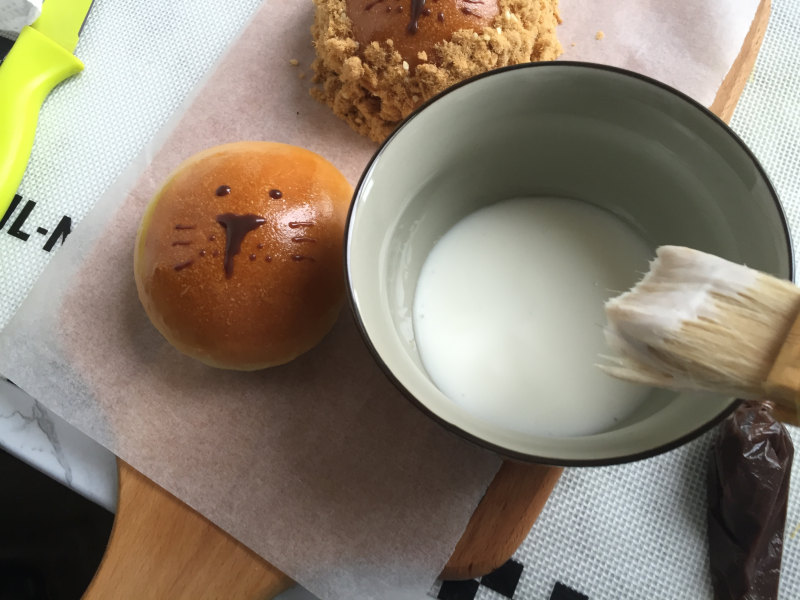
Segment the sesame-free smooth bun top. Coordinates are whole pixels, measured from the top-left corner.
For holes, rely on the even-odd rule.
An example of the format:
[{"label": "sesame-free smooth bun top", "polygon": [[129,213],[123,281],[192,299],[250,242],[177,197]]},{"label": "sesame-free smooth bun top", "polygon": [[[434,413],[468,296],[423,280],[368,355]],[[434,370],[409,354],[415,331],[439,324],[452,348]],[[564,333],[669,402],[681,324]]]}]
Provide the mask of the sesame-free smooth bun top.
[{"label": "sesame-free smooth bun top", "polygon": [[178,167],[147,207],[138,233],[134,257],[134,272],[139,298],[151,322],[176,349],[211,366],[250,371],[286,363],[316,345],[334,325],[344,300],[343,249],[344,224],[353,188],[335,167],[318,155],[302,148],[272,142],[240,142],[214,147],[194,155]]},{"label": "sesame-free smooth bun top", "polygon": [[411,0],[410,4],[394,0],[346,0],[347,13],[351,20],[355,37],[361,46],[367,46],[373,41],[392,40],[393,46],[412,67],[421,62],[420,53],[433,58],[435,45],[448,39],[458,30],[473,30],[489,25],[498,12],[497,0]]}]

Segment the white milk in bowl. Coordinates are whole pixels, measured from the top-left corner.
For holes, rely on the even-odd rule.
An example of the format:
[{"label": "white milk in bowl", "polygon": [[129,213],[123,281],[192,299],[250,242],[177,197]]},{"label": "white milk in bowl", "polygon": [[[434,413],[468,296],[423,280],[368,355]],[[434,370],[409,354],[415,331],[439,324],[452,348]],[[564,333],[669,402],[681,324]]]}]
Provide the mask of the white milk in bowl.
[{"label": "white milk in bowl", "polygon": [[438,241],[424,263],[415,292],[413,319],[416,342],[423,364],[434,383],[449,398],[480,417],[508,428],[536,435],[559,436],[587,435],[611,429],[638,408],[651,390],[611,378],[596,367],[600,356],[607,352],[603,336],[605,300],[631,287],[647,270],[652,248],[627,224],[607,211],[577,200],[538,197],[511,199],[483,208],[461,220]]}]

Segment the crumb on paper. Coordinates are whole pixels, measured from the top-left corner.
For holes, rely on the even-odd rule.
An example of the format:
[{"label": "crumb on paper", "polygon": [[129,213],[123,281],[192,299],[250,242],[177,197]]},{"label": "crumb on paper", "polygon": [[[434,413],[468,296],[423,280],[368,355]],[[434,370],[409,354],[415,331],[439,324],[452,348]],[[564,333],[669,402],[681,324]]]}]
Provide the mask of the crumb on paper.
[{"label": "crumb on paper", "polygon": [[570,47],[575,47],[576,45],[575,41],[574,43],[573,41],[571,44],[570,42]]},{"label": "crumb on paper", "polygon": [[602,30],[598,30],[595,36],[596,41],[597,40],[602,40],[605,36],[604,32]]},{"label": "crumb on paper", "polygon": [[313,0],[316,7],[312,33],[316,54],[312,67],[314,71],[312,96],[330,107],[335,115],[347,122],[357,132],[375,141],[383,141],[401,121],[423,102],[441,91],[466,78],[499,67],[533,61],[555,60],[563,51],[555,33],[558,22],[557,0],[498,0],[499,14],[479,32],[467,30],[456,31],[450,39],[434,46],[435,55],[429,52],[417,57],[421,62],[413,67],[400,55],[393,40],[375,41],[362,47],[355,38],[346,10],[346,0]]},{"label": "crumb on paper", "polygon": [[800,531],[800,523],[799,521],[797,525],[790,535],[790,539],[794,539]]},{"label": "crumb on paper", "polygon": [[289,60],[289,64],[293,66],[298,66],[299,64],[299,60],[294,58],[293,58]]}]

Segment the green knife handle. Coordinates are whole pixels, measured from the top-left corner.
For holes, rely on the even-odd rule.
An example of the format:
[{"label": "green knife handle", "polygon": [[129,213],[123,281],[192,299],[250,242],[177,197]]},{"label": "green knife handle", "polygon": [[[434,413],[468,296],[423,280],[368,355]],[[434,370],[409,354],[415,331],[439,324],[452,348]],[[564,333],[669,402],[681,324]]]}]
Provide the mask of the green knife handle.
[{"label": "green knife handle", "polygon": [[0,66],[0,218],[6,212],[23,178],[32,148],[40,109],[49,92],[60,82],[82,70],[84,65],[72,54],[43,34],[27,25],[22,31]]}]

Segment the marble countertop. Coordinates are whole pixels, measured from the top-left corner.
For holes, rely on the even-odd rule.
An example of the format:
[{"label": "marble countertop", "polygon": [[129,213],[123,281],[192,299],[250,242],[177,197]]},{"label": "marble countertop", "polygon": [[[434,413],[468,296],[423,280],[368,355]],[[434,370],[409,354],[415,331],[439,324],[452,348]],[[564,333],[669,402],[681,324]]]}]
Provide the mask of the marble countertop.
[{"label": "marble countertop", "polygon": [[0,377],[0,446],[18,458],[66,485],[88,499],[114,513],[117,503],[117,477],[116,458],[112,453],[47,409],[30,396],[6,379]]},{"label": "marble countertop", "polygon": [[[50,411],[7,379],[0,377],[0,446],[13,455],[110,511],[115,513],[118,497],[118,482],[116,458],[112,453]],[[277,600],[317,600],[315,596],[300,586],[296,586],[279,596]]]}]

